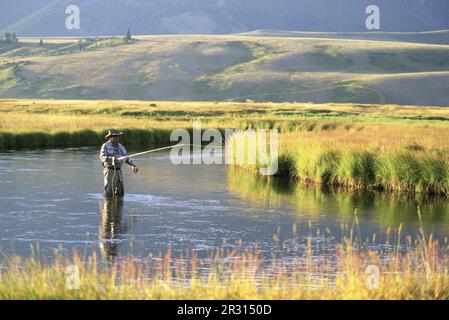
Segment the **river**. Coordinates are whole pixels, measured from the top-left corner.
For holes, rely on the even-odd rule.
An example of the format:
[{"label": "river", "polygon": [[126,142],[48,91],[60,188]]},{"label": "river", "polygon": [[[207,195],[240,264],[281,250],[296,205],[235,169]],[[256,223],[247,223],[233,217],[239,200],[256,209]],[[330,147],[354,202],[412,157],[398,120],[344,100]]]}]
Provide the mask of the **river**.
[{"label": "river", "polygon": [[[121,201],[105,201],[102,194],[102,169],[96,150],[82,149],[8,152],[0,153],[0,250],[3,254],[26,256],[37,253],[50,259],[59,251],[69,253],[74,248],[81,252],[96,251],[107,260],[131,254],[143,257],[165,251],[171,244],[174,254],[192,250],[205,255],[218,248],[256,248],[266,254],[280,254],[288,257],[299,255],[310,237],[316,255],[331,254],[344,235],[354,234],[362,245],[384,251],[388,251],[403,247],[407,236],[416,237],[419,233],[420,224],[417,213],[417,205],[421,207],[422,224],[426,233],[444,243],[449,232],[449,207],[447,201],[439,199],[419,199],[387,194],[335,192],[309,187],[291,186],[275,181],[264,180],[247,173],[220,165],[174,165],[170,161],[168,152],[143,156],[135,160],[141,169],[137,176],[124,167],[126,197]],[[402,228],[399,239],[398,234],[400,224]]]}]

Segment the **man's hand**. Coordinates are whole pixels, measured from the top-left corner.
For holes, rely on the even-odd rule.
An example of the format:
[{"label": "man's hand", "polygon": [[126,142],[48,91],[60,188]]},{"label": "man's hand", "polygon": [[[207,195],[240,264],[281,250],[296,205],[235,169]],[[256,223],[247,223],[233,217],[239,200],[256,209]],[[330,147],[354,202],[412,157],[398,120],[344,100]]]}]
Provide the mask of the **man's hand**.
[{"label": "man's hand", "polygon": [[132,169],[133,173],[138,173],[139,171],[138,167],[137,166],[133,166]]},{"label": "man's hand", "polygon": [[108,157],[106,161],[112,165],[115,165],[116,161],[116,157],[115,156],[112,156]]}]

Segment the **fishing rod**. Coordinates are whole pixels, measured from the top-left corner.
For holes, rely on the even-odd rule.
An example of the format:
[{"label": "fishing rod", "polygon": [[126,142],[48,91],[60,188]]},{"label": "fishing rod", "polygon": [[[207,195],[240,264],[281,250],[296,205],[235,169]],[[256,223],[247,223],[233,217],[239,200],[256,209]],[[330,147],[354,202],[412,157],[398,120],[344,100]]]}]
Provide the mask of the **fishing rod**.
[{"label": "fishing rod", "polygon": [[[171,146],[163,147],[149,150],[138,153],[117,158],[117,161],[120,161],[125,160],[129,158],[136,157],[140,155],[142,155],[152,153],[159,151],[176,148],[177,147],[189,146],[196,147],[203,147],[202,145],[184,144],[177,144]],[[116,171],[116,166],[115,161],[113,161],[114,171],[112,179],[112,186],[113,194],[115,194],[115,190],[114,186]]]},{"label": "fishing rod", "polygon": [[134,157],[141,155],[142,155],[159,151],[170,149],[178,147],[189,146],[191,146],[196,147],[194,146],[202,147],[201,145],[183,144],[176,144],[178,145],[174,145],[150,150],[138,153],[131,155],[119,157],[117,160],[119,160],[119,161]]},{"label": "fishing rod", "polygon": [[[175,147],[190,146],[189,144],[176,144],[178,145],[174,145],[160,148],[154,149],[149,150],[131,155],[124,156],[117,158],[118,161],[122,161],[123,160],[141,155],[142,155],[159,151],[175,148]],[[116,166],[115,161],[113,161],[114,171],[112,179],[112,186],[113,194],[115,194],[115,190],[114,185],[116,173]]]}]

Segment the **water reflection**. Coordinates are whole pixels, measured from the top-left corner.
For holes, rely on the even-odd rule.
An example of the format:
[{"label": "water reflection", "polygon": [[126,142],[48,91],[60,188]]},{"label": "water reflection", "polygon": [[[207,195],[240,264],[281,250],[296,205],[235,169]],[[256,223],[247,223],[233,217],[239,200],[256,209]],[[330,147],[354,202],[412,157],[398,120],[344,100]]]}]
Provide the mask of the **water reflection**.
[{"label": "water reflection", "polygon": [[374,221],[384,228],[401,224],[405,225],[418,223],[417,209],[419,206],[424,222],[427,226],[437,225],[445,231],[449,231],[449,202],[443,198],[419,196],[406,196],[397,194],[361,191],[356,192],[341,190],[333,190],[315,186],[307,186],[273,178],[262,178],[238,169],[229,168],[227,177],[228,191],[249,200],[253,206],[263,207],[280,208],[287,204],[294,209],[299,219],[303,219],[305,214],[319,219],[323,214],[336,216],[344,220],[352,219],[354,210],[358,209],[362,218],[366,221]]},{"label": "water reflection", "polygon": [[99,245],[102,257],[106,260],[113,261],[119,253],[119,247],[123,234],[126,234],[132,225],[132,220],[125,222],[122,221],[123,215],[123,199],[118,197],[113,197],[103,199],[103,206],[101,212],[101,221],[99,231]]}]

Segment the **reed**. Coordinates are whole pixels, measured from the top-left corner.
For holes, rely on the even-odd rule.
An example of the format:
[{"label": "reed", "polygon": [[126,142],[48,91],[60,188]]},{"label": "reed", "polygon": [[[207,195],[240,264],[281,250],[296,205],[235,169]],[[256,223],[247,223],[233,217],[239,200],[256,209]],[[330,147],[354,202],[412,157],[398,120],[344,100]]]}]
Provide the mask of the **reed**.
[{"label": "reed", "polygon": [[282,162],[280,166],[286,166],[280,170],[287,172],[292,179],[331,186],[338,186],[353,189],[384,190],[411,193],[421,193],[443,195],[447,196],[449,192],[449,177],[448,162],[433,152],[418,152],[400,149],[381,152],[375,152],[362,148],[350,148],[337,146],[333,148],[318,146],[308,146],[303,145],[293,152],[287,151],[285,157],[291,160]]},{"label": "reed", "polygon": [[[407,239],[405,251],[399,250],[384,254],[372,249],[364,249],[351,237],[345,237],[330,256],[317,256],[309,240],[304,250],[293,251],[294,255],[288,260],[274,258],[267,260],[258,250],[246,248],[229,250],[222,248],[211,253],[208,258],[200,258],[193,252],[184,257],[174,257],[169,247],[167,252],[153,258],[123,257],[112,263],[101,261],[94,253],[84,258],[76,252],[69,256],[57,255],[51,263],[35,257],[28,258],[12,257],[3,261],[0,276],[0,299],[445,299],[449,299],[448,246],[439,244],[430,237],[425,238],[424,233],[415,240]],[[75,266],[79,271],[79,289],[72,290],[67,285],[67,266]],[[367,266],[376,266],[380,272],[374,283],[368,281]],[[291,231],[296,234],[297,228],[294,224]]]},{"label": "reed", "polygon": [[[355,190],[384,190],[412,194],[418,193],[449,196],[449,148],[427,147],[418,148],[419,144],[412,147],[393,141],[380,147],[375,138],[365,143],[355,142],[341,142],[323,135],[319,138],[321,134],[312,135],[297,132],[295,138],[292,133],[280,136],[278,171],[276,175],[286,177],[293,181],[328,186],[335,186]],[[252,165],[245,161],[240,167],[255,171],[264,164]]]}]

